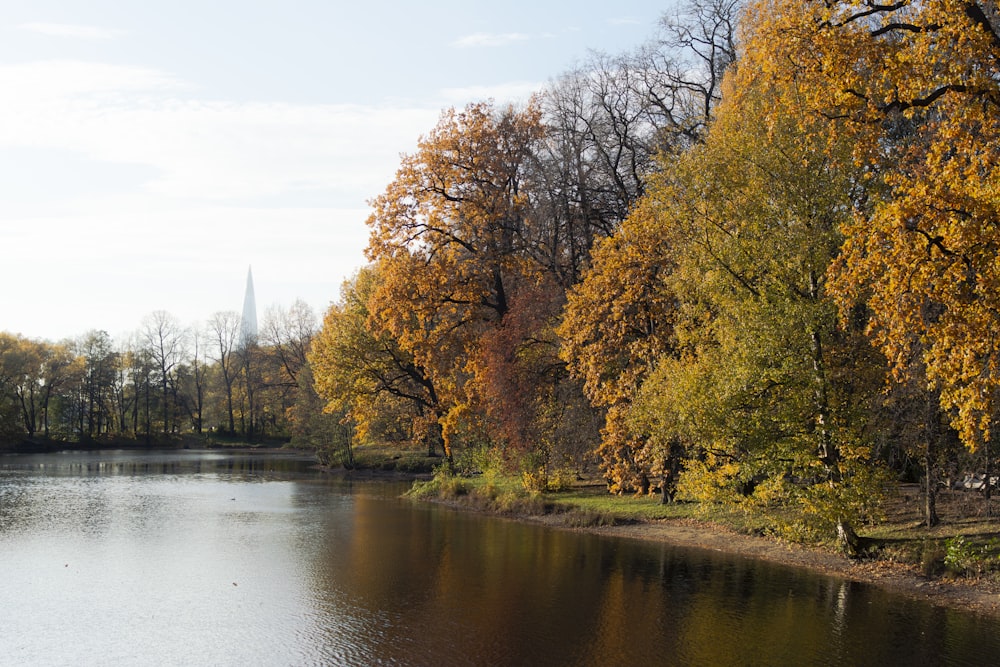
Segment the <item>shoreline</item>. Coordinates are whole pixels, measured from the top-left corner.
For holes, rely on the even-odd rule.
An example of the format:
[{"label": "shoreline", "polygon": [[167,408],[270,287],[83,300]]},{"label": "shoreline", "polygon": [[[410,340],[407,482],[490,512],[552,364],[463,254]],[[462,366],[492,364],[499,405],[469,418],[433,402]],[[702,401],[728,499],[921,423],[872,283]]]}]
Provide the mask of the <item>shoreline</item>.
[{"label": "shoreline", "polygon": [[782,542],[773,538],[746,535],[711,524],[665,521],[658,522],[594,528],[594,533],[647,541],[664,542],[683,547],[711,550],[808,570],[817,573],[875,586],[938,606],[1000,618],[1000,589],[985,582],[962,578],[929,578],[919,573],[915,567],[883,560],[854,560],[822,549]]},{"label": "shoreline", "polygon": [[535,524],[555,529],[668,544],[680,547],[713,551],[811,571],[815,573],[879,587],[901,595],[940,607],[1000,619],[1000,586],[988,582],[963,578],[930,578],[923,575],[913,566],[879,559],[851,559],[828,550],[781,541],[770,537],[747,535],[716,524],[688,519],[671,519],[637,522],[612,526],[574,526],[567,522],[567,513],[530,514],[498,512],[457,501],[438,498],[423,498],[418,501],[440,504],[462,511],[478,512],[509,520]]}]

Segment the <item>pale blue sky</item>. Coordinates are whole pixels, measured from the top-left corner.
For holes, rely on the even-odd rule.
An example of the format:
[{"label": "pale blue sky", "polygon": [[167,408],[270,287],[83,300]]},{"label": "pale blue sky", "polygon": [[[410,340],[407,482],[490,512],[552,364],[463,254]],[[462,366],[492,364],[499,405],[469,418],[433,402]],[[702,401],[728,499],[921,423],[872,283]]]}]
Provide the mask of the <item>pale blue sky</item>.
[{"label": "pale blue sky", "polygon": [[248,1],[0,0],[0,238],[4,250],[0,268],[0,329],[55,341],[99,327],[120,338],[139,328],[145,315],[166,309],[187,326],[201,323],[217,310],[240,310],[247,265],[253,265],[258,307],[287,306],[300,297],[321,314],[338,295],[340,283],[364,263],[366,201],[380,193],[398,166],[399,153],[411,151],[420,135],[434,127],[441,109],[491,97],[502,100],[523,98],[586,57],[588,48],[618,53],[637,46],[654,34],[656,21],[671,5],[639,0],[608,2],[523,1],[325,2],[317,0]]}]

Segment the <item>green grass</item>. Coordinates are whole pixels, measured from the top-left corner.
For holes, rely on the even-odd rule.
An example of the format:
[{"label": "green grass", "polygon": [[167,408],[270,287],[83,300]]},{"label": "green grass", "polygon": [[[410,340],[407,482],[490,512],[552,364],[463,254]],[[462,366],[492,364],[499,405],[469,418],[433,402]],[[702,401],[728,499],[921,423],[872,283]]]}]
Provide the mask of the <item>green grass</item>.
[{"label": "green grass", "polygon": [[631,522],[647,522],[665,520],[697,520],[721,525],[741,533],[761,535],[771,533],[772,518],[762,514],[753,515],[736,508],[682,501],[661,505],[659,496],[612,495],[602,486],[591,486],[545,495],[553,503],[586,513],[592,513],[615,518],[618,523]]},{"label": "green grass", "polygon": [[628,523],[683,519],[697,519],[713,521],[750,532],[754,527],[745,527],[746,519],[742,513],[732,512],[725,514],[721,509],[709,516],[698,504],[682,502],[661,505],[657,496],[611,495],[603,485],[576,486],[569,490],[532,493],[525,489],[519,477],[508,475],[493,475],[453,476],[438,473],[433,480],[417,483],[410,495],[415,497],[457,500],[471,507],[506,514],[537,515],[546,514],[562,514],[566,525],[573,527],[607,526]]},{"label": "green grass", "polygon": [[691,518],[695,517],[696,505],[689,503],[675,503],[664,505],[660,503],[659,497],[624,495],[620,496],[609,494],[606,488],[602,486],[579,488],[568,491],[546,493],[545,497],[556,505],[592,512],[604,514],[628,521],[648,521],[664,519]]}]

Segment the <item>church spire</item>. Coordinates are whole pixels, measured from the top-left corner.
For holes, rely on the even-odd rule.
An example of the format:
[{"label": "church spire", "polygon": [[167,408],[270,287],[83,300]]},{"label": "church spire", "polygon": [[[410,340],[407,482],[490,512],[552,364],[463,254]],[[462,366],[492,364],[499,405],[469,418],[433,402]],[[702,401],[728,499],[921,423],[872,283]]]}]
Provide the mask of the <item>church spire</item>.
[{"label": "church spire", "polygon": [[245,296],[244,298],[243,309],[240,327],[240,345],[244,348],[256,342],[258,333],[256,307],[253,283],[252,266],[248,270]]}]

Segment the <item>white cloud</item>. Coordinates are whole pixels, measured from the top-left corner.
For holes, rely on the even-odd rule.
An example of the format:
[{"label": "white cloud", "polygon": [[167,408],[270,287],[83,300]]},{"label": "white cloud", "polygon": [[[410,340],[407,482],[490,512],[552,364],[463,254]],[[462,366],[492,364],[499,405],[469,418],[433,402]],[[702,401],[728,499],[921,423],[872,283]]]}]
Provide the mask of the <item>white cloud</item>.
[{"label": "white cloud", "polygon": [[530,35],[523,33],[475,33],[460,38],[454,42],[454,45],[460,48],[493,47],[505,46],[512,43],[524,41],[531,39]]},{"label": "white cloud", "polygon": [[33,112],[40,106],[46,105],[57,99],[83,95],[122,93],[175,91],[190,87],[169,74],[152,69],[68,60],[47,60],[9,65],[0,65],[0,89],[4,90],[7,110],[21,108]]},{"label": "white cloud", "polygon": [[527,101],[531,95],[542,90],[545,84],[538,82],[526,82],[516,81],[489,86],[473,86],[457,88],[448,88],[441,91],[442,98],[449,104],[460,106],[470,102],[492,99],[500,103],[511,102],[515,103]]},{"label": "white cloud", "polygon": [[0,147],[40,148],[73,151],[96,161],[149,166],[154,175],[144,186],[148,193],[162,196],[216,200],[269,197],[317,189],[353,190],[367,197],[377,194],[392,176],[400,153],[433,127],[439,111],[422,108],[386,108],[343,105],[303,105],[276,103],[201,101],[179,95],[188,90],[184,83],[156,70],[67,61],[50,61],[0,67],[0,88],[13,103],[0,106]]},{"label": "white cloud", "polygon": [[96,205],[73,216],[0,222],[6,243],[44,252],[44,263],[32,252],[14,253],[0,268],[0,279],[10,286],[31,276],[32,289],[0,291],[0,311],[17,315],[6,319],[0,329],[12,326],[22,334],[53,339],[76,336],[90,329],[106,329],[115,337],[138,328],[144,316],[156,310],[166,310],[187,325],[206,321],[215,311],[240,309],[247,266],[253,266],[259,311],[273,304],[287,306],[300,297],[320,315],[338,296],[341,282],[365,262],[363,250],[367,243],[366,209],[305,208],[261,209],[242,207],[155,207],[147,200],[138,199],[102,209]]},{"label": "white cloud", "polygon": [[415,143],[418,137],[432,127],[438,112],[330,105],[300,106],[285,104],[192,102],[176,101],[146,109],[105,109],[103,115],[83,118],[89,128],[85,149],[96,158],[126,163],[144,163],[159,169],[162,175],[147,185],[149,192],[175,197],[218,200],[269,197],[316,189],[348,189],[371,196],[377,193],[393,174],[385,169],[387,159],[393,163],[401,148]]},{"label": "white cloud", "polygon": [[49,36],[94,40],[103,40],[112,39],[124,34],[122,31],[95,26],[71,24],[38,22],[33,22],[20,25],[19,28],[24,31],[33,32]]}]

